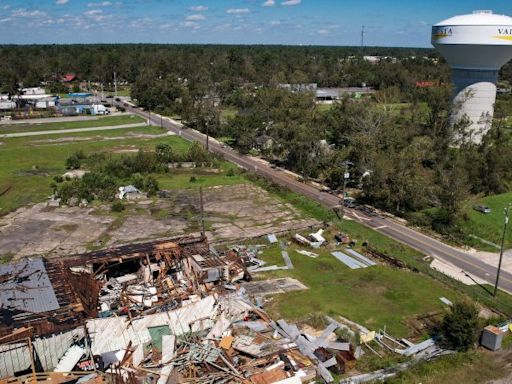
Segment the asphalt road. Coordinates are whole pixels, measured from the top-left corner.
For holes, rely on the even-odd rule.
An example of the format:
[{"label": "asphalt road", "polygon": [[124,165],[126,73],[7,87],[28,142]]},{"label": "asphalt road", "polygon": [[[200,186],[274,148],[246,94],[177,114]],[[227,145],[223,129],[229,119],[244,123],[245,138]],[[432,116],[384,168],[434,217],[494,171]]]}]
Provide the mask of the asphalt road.
[{"label": "asphalt road", "polygon": [[[379,216],[370,216],[357,210],[345,209],[345,215],[359,222],[364,225],[377,231],[388,237],[401,242],[425,254],[452,264],[473,277],[477,277],[494,285],[498,266],[487,264],[471,254],[460,250],[406,226],[391,218]],[[320,191],[314,187],[295,180],[292,176],[241,154],[210,139],[209,144],[209,150],[246,169],[254,172],[280,185],[285,186],[293,191],[313,199],[330,208],[340,204],[340,199],[330,194]],[[199,132],[188,128],[183,128],[165,119],[161,120],[159,116],[151,114],[151,122],[155,125],[161,125],[190,141],[197,141],[206,144],[206,136]],[[499,288],[512,294],[512,274],[502,270],[500,277]],[[126,110],[148,119],[148,112],[128,106]]]}]

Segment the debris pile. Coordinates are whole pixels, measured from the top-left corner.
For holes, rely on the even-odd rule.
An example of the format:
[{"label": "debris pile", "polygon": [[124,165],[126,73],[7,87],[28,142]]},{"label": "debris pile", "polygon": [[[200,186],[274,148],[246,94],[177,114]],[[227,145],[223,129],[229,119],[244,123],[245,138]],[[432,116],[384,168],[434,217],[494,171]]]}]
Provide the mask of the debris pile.
[{"label": "debris pile", "polygon": [[[268,384],[272,383],[291,384],[307,383],[320,379],[328,383],[334,382],[334,378],[353,369],[357,358],[368,352],[382,357],[384,353],[394,353],[414,359],[429,359],[444,353],[431,339],[416,345],[405,340],[395,339],[384,331],[375,332],[341,317],[335,319],[326,317],[325,329],[319,331],[306,326],[299,327],[284,320],[273,321],[263,308],[268,295],[307,289],[300,281],[290,278],[251,281],[251,273],[270,268],[293,269],[285,242],[279,242],[286,267],[267,266],[257,257],[262,246],[236,246],[219,253],[202,237],[167,239],[149,243],[133,244],[50,261],[42,258],[0,268],[0,379],[8,379],[11,384],[36,380],[55,383],[122,384],[220,383]],[[376,265],[373,261],[348,248],[343,257],[366,266]],[[320,231],[310,235],[310,243],[326,243]],[[318,253],[301,251],[306,257],[317,258]],[[278,242],[275,236],[268,239],[271,244]]]}]

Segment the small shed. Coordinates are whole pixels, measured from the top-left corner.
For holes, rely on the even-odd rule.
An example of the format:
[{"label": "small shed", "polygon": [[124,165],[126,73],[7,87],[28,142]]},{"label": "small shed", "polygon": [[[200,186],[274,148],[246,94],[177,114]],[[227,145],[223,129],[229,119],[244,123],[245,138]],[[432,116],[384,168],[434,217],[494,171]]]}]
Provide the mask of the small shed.
[{"label": "small shed", "polygon": [[503,337],[503,333],[500,328],[492,325],[488,325],[488,326],[484,328],[482,335],[481,341],[481,345],[488,349],[492,351],[496,351],[502,348],[501,347]]}]

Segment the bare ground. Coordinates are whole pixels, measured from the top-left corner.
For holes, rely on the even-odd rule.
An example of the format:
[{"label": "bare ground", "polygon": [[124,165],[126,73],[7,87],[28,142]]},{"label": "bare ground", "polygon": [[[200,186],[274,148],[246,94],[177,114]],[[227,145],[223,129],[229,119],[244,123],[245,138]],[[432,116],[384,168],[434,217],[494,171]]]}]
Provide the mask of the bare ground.
[{"label": "bare ground", "polygon": [[[109,212],[109,205],[96,205],[85,208],[73,207],[65,207],[51,208],[42,203],[20,209],[0,218],[0,256],[8,254],[16,258],[33,255],[61,256],[112,245],[199,232],[201,227],[199,193],[194,190],[178,190],[170,192],[169,198],[146,199],[128,203],[126,211],[116,216]],[[304,217],[290,205],[274,198],[261,188],[251,185],[242,184],[238,185],[204,188],[204,198],[205,226],[207,234],[212,241],[219,241],[241,239],[256,237],[271,233],[290,231],[320,224],[318,221]]]}]

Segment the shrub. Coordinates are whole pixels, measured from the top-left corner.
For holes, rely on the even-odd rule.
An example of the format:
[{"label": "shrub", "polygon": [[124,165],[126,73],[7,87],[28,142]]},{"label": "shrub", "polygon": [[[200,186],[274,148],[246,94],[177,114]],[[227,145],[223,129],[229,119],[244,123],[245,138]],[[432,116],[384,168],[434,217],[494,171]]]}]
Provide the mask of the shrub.
[{"label": "shrub", "polygon": [[467,301],[455,302],[450,313],[446,314],[441,325],[442,343],[445,347],[459,351],[466,351],[472,347],[476,341],[477,337],[478,321],[478,311],[473,303]]},{"label": "shrub", "polygon": [[122,212],[125,208],[124,204],[120,200],[116,200],[116,201],[112,203],[111,207],[111,211],[114,212]]},{"label": "shrub", "polygon": [[191,182],[192,183],[197,181],[197,178],[195,176],[191,176],[189,180],[189,182]]},{"label": "shrub", "polygon": [[155,177],[150,175],[149,175],[145,177],[144,182],[144,189],[147,193],[148,196],[154,196],[159,189],[159,186],[157,181]]},{"label": "shrub", "polygon": [[227,171],[226,176],[230,177],[235,176],[235,173],[233,168],[231,168]]},{"label": "shrub", "polygon": [[65,164],[67,169],[79,169],[83,160],[86,159],[86,156],[82,150],[76,152],[66,159],[66,160]]}]

